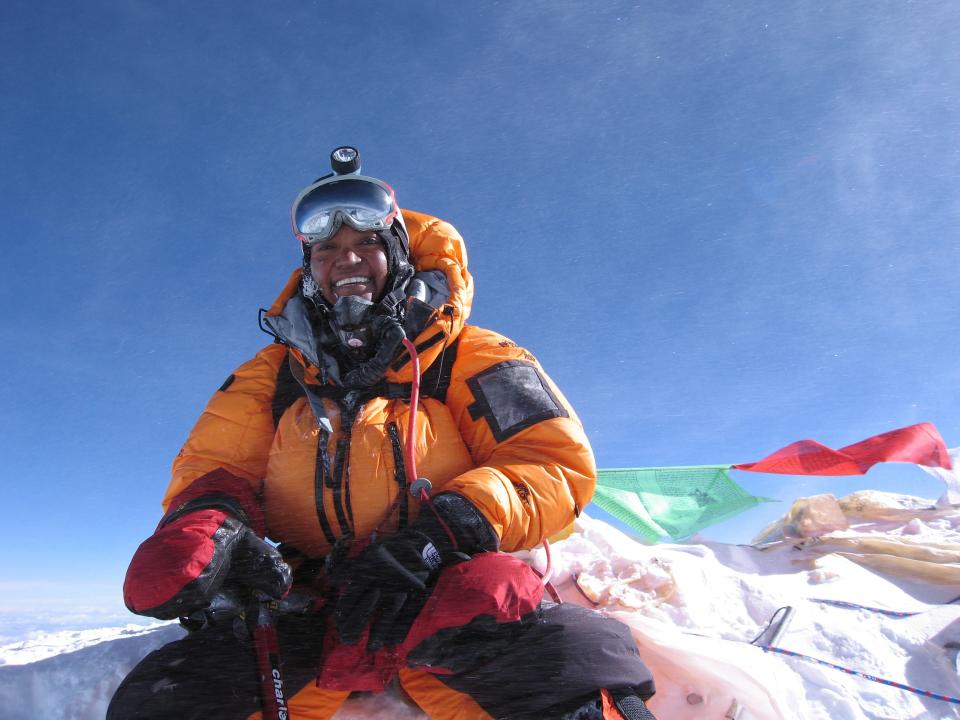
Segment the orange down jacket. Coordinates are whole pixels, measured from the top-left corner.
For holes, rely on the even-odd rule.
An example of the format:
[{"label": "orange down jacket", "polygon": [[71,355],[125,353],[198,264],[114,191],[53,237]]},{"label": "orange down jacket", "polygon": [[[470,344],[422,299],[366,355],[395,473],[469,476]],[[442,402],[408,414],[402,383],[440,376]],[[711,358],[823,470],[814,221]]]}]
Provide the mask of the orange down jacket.
[{"label": "orange down jacket", "polygon": [[[463,240],[450,224],[417,212],[404,211],[411,247],[411,260],[418,272],[440,271],[450,291],[417,338],[422,375],[455,351],[445,398],[423,397],[417,410],[415,452],[418,474],[431,480],[434,492],[454,491],[466,497],[484,514],[500,537],[502,551],[528,549],[567,527],[592,496],[596,474],[593,456],[581,425],[569,404],[529,352],[495,332],[467,325],[474,291]],[[404,511],[412,522],[419,509],[416,499],[397,500],[404,490],[401,449],[406,446],[411,407],[404,397],[375,397],[366,401],[348,425],[336,398],[319,398],[330,432],[322,432],[320,419],[303,393],[277,415],[278,378],[290,373],[312,389],[320,385],[324,360],[308,342],[297,342],[292,331],[286,339],[268,346],[240,367],[211,399],[173,463],[173,477],[163,500],[164,509],[197,479],[220,468],[247,481],[260,501],[268,537],[311,557],[322,557],[345,532],[362,539],[379,527],[388,532],[396,528]],[[266,325],[291,327],[291,311],[299,301],[297,269],[266,315]],[[385,379],[394,384],[411,383],[412,366],[405,354],[396,358]],[[328,465],[321,474],[317,463]],[[317,448],[326,436],[326,448]]]}]

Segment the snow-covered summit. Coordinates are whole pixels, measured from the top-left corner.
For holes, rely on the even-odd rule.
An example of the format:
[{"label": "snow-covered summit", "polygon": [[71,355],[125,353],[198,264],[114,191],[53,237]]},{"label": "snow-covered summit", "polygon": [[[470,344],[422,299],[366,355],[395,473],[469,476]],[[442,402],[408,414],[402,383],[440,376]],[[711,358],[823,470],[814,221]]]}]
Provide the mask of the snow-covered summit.
[{"label": "snow-covered summit", "polygon": [[[762,545],[728,545],[696,539],[688,544],[642,545],[601,521],[581,516],[572,535],[552,546],[552,579],[562,599],[608,612],[631,627],[642,655],[655,674],[659,691],[650,704],[657,717],[673,720],[738,717],[742,720],[861,720],[884,718],[958,718],[960,705],[872,681],[824,663],[949,697],[960,698],[955,656],[960,640],[960,605],[949,602],[960,595],[960,510],[909,496],[864,491],[838,500],[828,496],[797,501],[783,520],[762,532]],[[175,624],[37,634],[0,648],[0,702],[5,718],[101,718],[114,688],[138,658],[184,632]],[[425,717],[393,692],[350,699],[336,719],[389,717],[401,719]],[[792,607],[791,620],[775,644],[780,653],[750,644],[759,634],[769,643],[768,621],[783,617],[785,607]],[[524,555],[542,570],[548,561],[542,549]],[[26,704],[22,699],[22,688],[32,689]]]}]

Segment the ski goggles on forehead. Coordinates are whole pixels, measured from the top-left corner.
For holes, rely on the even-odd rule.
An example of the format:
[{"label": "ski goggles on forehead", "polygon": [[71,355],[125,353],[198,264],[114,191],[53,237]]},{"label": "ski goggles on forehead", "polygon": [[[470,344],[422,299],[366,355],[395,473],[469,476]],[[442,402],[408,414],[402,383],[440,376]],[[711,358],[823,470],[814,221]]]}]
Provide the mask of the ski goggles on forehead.
[{"label": "ski goggles on forehead", "polygon": [[394,192],[390,186],[374,178],[352,175],[324,179],[306,188],[296,199],[292,208],[292,223],[295,234],[307,246],[329,239],[338,231],[344,221],[358,231],[380,231],[390,228],[399,211]]}]

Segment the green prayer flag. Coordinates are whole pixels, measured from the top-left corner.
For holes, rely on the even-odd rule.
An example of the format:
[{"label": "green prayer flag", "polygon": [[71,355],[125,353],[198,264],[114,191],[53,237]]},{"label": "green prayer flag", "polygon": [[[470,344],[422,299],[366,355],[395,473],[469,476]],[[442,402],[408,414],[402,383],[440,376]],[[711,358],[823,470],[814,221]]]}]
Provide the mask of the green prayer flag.
[{"label": "green prayer flag", "polygon": [[700,529],[720,522],[762,502],[773,502],[777,500],[751,495],[729,477],[729,465],[652,468],[600,469],[593,503],[634,529],[646,540],[654,542],[666,537],[676,540],[687,538]]}]

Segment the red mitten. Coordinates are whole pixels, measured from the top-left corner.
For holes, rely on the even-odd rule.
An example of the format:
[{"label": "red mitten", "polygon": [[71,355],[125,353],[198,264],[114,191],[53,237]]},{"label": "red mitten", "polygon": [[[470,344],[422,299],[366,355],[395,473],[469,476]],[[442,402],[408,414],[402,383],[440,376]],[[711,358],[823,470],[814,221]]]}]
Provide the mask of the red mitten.
[{"label": "red mitten", "polygon": [[153,535],[140,545],[129,566],[124,584],[124,602],[133,613],[164,619],[186,616],[207,606],[227,580],[276,598],[282,596],[290,586],[291,572],[277,549],[261,539],[248,522],[258,530],[262,528],[262,518],[253,493],[245,482],[221,469],[199,479],[173,500],[168,512]]},{"label": "red mitten", "polygon": [[124,602],[133,613],[164,619],[186,616],[207,606],[227,579],[275,598],[281,597],[290,587],[291,571],[275,548],[261,539],[247,526],[222,510],[204,509],[185,514],[160,529],[139,547],[128,570],[124,585]]}]

